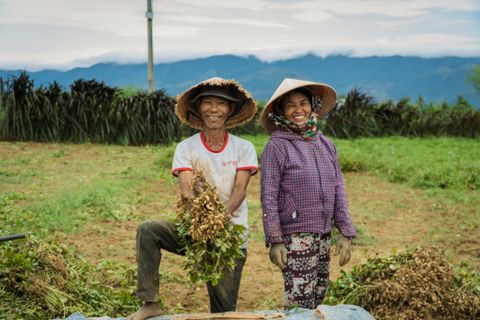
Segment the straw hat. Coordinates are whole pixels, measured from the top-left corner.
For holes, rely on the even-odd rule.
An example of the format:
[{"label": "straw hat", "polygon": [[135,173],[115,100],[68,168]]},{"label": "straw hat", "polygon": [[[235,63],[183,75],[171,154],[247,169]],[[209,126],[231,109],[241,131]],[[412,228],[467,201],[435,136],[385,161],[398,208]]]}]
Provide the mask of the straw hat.
[{"label": "straw hat", "polygon": [[268,113],[272,112],[274,106],[280,99],[284,95],[293,90],[300,88],[307,88],[312,92],[313,98],[322,97],[322,104],[318,112],[319,116],[323,116],[333,109],[336,103],[337,94],[333,88],[326,84],[301,80],[295,79],[285,78],[269,100],[260,116],[261,125],[270,133],[278,129],[270,120],[268,117]]},{"label": "straw hat", "polygon": [[256,104],[250,93],[243,88],[237,81],[223,79],[218,77],[214,77],[201,82],[193,86],[180,95],[176,99],[176,105],[175,112],[178,118],[184,123],[190,127],[197,129],[203,129],[203,122],[197,109],[196,102],[200,97],[210,95],[221,97],[235,103],[235,109],[230,117],[228,117],[225,123],[226,128],[232,128],[248,122],[254,117],[257,110]]}]

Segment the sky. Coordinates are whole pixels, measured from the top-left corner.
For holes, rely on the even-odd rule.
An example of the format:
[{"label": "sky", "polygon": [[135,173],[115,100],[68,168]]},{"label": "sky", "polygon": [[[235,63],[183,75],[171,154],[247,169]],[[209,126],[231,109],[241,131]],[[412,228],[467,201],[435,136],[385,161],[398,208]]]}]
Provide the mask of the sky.
[{"label": "sky", "polygon": [[[399,55],[429,57],[449,56],[480,57],[480,0],[255,0],[153,0],[153,37],[155,62],[170,62],[222,54],[233,54],[243,56],[253,55],[264,61],[274,61],[310,53],[322,56],[341,54],[358,57]],[[85,67],[100,62],[143,63],[147,61],[147,21],[145,15],[147,0],[0,0],[0,69],[25,69],[33,71],[47,68],[65,70],[77,67]]]}]

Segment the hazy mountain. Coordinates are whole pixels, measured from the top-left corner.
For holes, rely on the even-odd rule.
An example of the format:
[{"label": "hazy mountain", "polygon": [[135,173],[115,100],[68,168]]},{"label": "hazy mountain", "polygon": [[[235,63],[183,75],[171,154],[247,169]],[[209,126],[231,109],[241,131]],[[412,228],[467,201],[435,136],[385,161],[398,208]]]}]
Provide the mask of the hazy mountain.
[{"label": "hazy mountain", "polygon": [[[461,95],[475,105],[480,107],[480,97],[476,95],[472,84],[466,82],[467,75],[475,65],[480,64],[480,57],[470,58],[448,57],[432,58],[404,57],[400,56],[355,58],[344,56],[331,56],[323,58],[312,55],[308,55],[269,63],[261,61],[254,57],[241,57],[230,55],[223,55],[155,65],[155,89],[164,88],[169,95],[174,96],[195,83],[210,77],[217,76],[236,79],[246,87],[259,100],[267,100],[284,77],[289,77],[324,82],[333,86],[341,94],[345,94],[355,87],[370,94],[378,100],[392,99],[397,100],[403,97],[409,97],[415,101],[420,95],[427,101],[441,101],[454,102]],[[66,71],[48,70],[29,73],[35,81],[35,85],[46,85],[56,80],[65,88],[79,78],[100,80],[112,86],[133,86],[145,89],[148,87],[146,64],[130,64],[102,63],[86,68],[77,68]],[[17,74],[19,70],[11,71],[0,70],[0,77]]]}]

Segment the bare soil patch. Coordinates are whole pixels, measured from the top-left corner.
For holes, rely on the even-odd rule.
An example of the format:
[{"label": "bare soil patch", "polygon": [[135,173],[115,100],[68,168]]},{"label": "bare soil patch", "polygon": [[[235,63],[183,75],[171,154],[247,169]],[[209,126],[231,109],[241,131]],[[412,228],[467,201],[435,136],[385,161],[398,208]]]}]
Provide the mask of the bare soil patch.
[{"label": "bare soil patch", "polygon": [[[474,255],[479,246],[479,240],[471,235],[465,242],[463,252],[457,252],[450,241],[440,241],[430,236],[430,229],[441,216],[436,210],[434,204],[422,191],[387,182],[368,174],[349,173],[345,175],[349,201],[355,225],[363,230],[359,240],[364,240],[355,245],[351,261],[343,269],[348,272],[353,266],[363,264],[369,257],[384,256],[408,247],[413,247],[435,243],[458,258],[456,262],[466,261],[478,268]],[[283,307],[283,281],[280,271],[270,263],[267,250],[262,240],[249,240],[248,258],[244,270],[238,304],[239,310],[277,309]],[[83,255],[93,262],[103,259],[113,259],[135,264],[135,227],[141,221],[126,221],[124,222],[106,222],[65,241],[76,246]],[[174,312],[189,311],[201,312],[208,311],[208,295],[203,285],[194,285],[172,281],[167,281],[162,284],[161,292],[162,300],[166,308]],[[158,194],[158,198],[168,198],[167,203],[175,203],[177,186],[170,186],[152,181],[147,181],[141,191],[150,194]],[[185,272],[181,269],[182,257],[166,252],[163,257],[161,271],[186,280]],[[158,214],[161,210],[169,210],[160,202],[141,203],[137,208],[139,217],[144,219],[171,218],[171,214]],[[252,202],[259,202],[259,175],[253,177],[249,189],[248,199]],[[256,232],[261,231],[262,226],[258,222],[261,215],[261,208],[254,207],[250,212],[251,220],[255,222],[251,228]],[[331,264],[331,279],[336,280],[340,273],[337,257],[333,257]]]}]

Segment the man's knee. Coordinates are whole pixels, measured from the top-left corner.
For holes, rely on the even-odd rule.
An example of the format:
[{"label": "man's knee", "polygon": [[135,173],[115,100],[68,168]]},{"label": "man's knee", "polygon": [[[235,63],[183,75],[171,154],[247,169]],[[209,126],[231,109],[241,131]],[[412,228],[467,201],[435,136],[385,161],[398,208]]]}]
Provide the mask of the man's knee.
[{"label": "man's knee", "polygon": [[156,229],[158,225],[156,221],[151,220],[149,221],[145,221],[138,225],[137,228],[137,234],[140,235],[151,233],[154,229]]},{"label": "man's knee", "polygon": [[137,226],[137,234],[144,234],[155,233],[164,231],[168,231],[170,228],[169,223],[166,221],[149,220],[143,222]]}]

